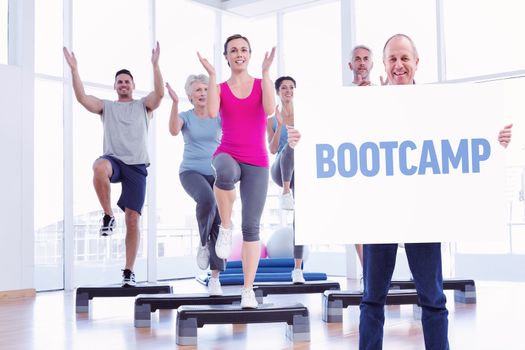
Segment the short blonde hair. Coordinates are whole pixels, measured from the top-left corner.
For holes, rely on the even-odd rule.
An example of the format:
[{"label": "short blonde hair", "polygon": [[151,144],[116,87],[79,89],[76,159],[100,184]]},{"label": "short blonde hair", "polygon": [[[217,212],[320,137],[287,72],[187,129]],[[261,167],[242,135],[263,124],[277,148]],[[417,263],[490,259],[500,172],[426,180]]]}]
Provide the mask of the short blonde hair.
[{"label": "short blonde hair", "polygon": [[185,84],[185,89],[186,93],[190,98],[192,91],[192,84],[196,82],[200,82],[204,84],[208,85],[209,79],[205,74],[201,74],[197,75],[192,74],[188,76],[188,77]]}]

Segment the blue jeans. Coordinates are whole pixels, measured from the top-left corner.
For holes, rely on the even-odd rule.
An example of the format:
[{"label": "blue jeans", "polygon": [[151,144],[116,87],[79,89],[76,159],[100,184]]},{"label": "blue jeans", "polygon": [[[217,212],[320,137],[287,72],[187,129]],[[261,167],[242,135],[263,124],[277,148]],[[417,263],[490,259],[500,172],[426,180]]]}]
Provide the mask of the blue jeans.
[{"label": "blue jeans", "polygon": [[[443,292],[443,286],[441,252],[440,243],[406,243],[405,248],[409,265],[416,287],[422,312],[422,324],[426,350],[449,350],[448,339],[448,312],[446,308],[446,298]],[[398,244],[365,244],[363,249],[364,259],[363,275],[364,273],[364,289],[363,298],[360,307],[359,350],[377,350],[382,349],[384,319],[384,306],[394,269]]]}]

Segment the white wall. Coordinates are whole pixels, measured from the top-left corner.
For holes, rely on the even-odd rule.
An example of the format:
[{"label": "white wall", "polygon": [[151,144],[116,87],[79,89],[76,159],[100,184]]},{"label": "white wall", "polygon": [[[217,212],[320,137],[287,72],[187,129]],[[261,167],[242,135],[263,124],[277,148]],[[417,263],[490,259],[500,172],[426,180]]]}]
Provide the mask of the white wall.
[{"label": "white wall", "polygon": [[23,220],[29,219],[32,223],[33,212],[23,209],[23,175],[24,171],[23,136],[23,100],[22,71],[20,67],[0,65],[0,105],[2,109],[0,116],[0,148],[2,152],[2,158],[3,168],[0,172],[0,182],[3,188],[0,203],[0,266],[2,266],[2,278],[0,278],[0,291],[18,289],[32,288],[32,278],[27,278],[26,268],[31,266],[26,266],[26,258],[33,253],[32,249],[33,245],[25,246],[23,243],[33,239],[33,231],[23,232]]},{"label": "white wall", "polygon": [[0,65],[0,150],[3,167],[0,171],[0,183],[2,187],[0,199],[0,263],[2,274],[0,281],[0,291],[4,291],[34,288],[34,239],[33,210],[34,206],[33,183],[33,164],[34,144],[33,140],[34,96],[34,0],[9,1],[9,66]]}]

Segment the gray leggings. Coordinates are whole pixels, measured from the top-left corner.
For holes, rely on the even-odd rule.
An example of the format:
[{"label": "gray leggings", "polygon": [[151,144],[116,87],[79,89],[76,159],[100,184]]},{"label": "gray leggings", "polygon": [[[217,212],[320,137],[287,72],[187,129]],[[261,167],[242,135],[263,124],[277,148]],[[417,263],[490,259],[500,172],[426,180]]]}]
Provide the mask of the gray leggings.
[{"label": "gray leggings", "polygon": [[209,241],[210,261],[210,270],[225,271],[226,260],[217,257],[215,250],[215,245],[218,234],[218,230],[220,223],[220,217],[217,208],[213,190],[214,176],[210,175],[203,175],[195,171],[186,171],[179,174],[181,183],[186,192],[196,201],[196,216],[198,224],[201,242],[203,246]]},{"label": "gray leggings", "polygon": [[[295,196],[294,189],[294,149],[286,145],[282,152],[278,154],[271,168],[271,173],[272,179],[278,186],[283,187],[283,182],[287,182],[290,181],[290,187]],[[303,255],[304,246],[298,246],[294,244],[294,259],[302,259]],[[295,214],[294,216],[294,243],[295,241]]]},{"label": "gray leggings", "polygon": [[291,187],[293,190],[294,170],[294,149],[286,145],[282,152],[278,153],[278,154],[271,168],[271,173],[272,179],[278,186],[283,187],[283,182],[291,182]]},{"label": "gray leggings", "polygon": [[240,181],[240,194],[242,206],[242,228],[243,240],[247,242],[255,241],[259,241],[260,221],[264,207],[267,194],[268,185],[269,169],[265,167],[256,166],[238,162],[229,155],[225,153],[221,153],[212,158],[212,165],[216,173],[216,177],[215,186],[222,190],[231,190],[235,189],[235,184]]}]

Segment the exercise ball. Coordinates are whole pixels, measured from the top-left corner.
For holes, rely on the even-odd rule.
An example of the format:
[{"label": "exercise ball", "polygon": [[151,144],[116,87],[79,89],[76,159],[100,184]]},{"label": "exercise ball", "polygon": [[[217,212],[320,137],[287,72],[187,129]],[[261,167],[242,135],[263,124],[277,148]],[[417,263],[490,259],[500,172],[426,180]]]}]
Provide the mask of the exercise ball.
[{"label": "exercise ball", "polygon": [[232,236],[232,246],[231,253],[228,259],[232,261],[237,260],[241,260],[243,238],[241,233],[237,233]]},{"label": "exercise ball", "polygon": [[266,258],[268,257],[267,253],[267,249],[266,245],[262,240],[260,243],[260,252],[261,250],[260,258]]},{"label": "exercise ball", "polygon": [[[238,260],[242,260],[242,250],[243,238],[241,233],[237,233],[239,234],[234,234],[232,237],[232,248],[230,256],[227,260],[233,261]],[[267,249],[265,244],[261,240],[260,245],[260,258],[266,258],[267,256]]]},{"label": "exercise ball", "polygon": [[285,226],[278,229],[273,232],[269,238],[266,244],[267,256],[270,258],[293,258],[293,228],[289,226]]}]

